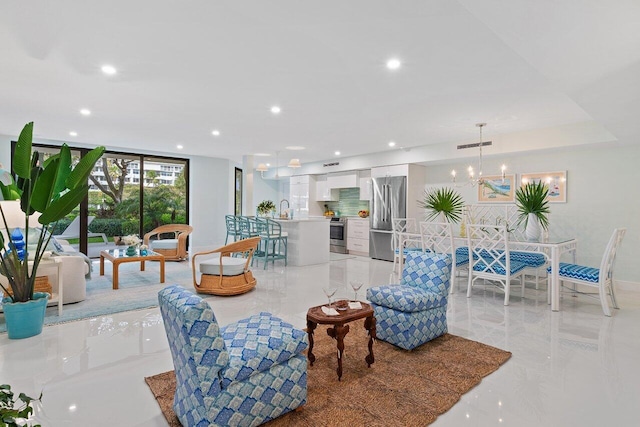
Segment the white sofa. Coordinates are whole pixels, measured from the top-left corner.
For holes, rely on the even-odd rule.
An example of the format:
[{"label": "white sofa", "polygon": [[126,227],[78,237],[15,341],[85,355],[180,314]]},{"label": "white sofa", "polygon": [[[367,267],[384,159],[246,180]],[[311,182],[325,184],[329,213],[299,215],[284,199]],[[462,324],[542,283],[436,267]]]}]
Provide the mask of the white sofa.
[{"label": "white sofa", "polygon": [[[73,303],[83,301],[86,297],[86,277],[89,273],[89,266],[81,254],[73,255],[77,252],[64,240],[57,240],[64,249],[63,254],[59,256],[63,264],[62,268],[63,282],[64,286],[63,293],[63,304]],[[51,284],[53,293],[57,293],[58,289],[58,279],[56,274],[48,277]]]},{"label": "white sofa", "polygon": [[[82,301],[86,298],[86,276],[89,272],[89,265],[85,262],[85,258],[82,254],[78,254],[66,241],[60,239],[59,243],[62,248],[58,248],[57,252],[61,252],[63,283],[64,283],[63,296],[63,304],[67,304]],[[0,201],[4,213],[7,220],[8,227],[12,230],[17,227],[24,227],[24,215],[20,209],[19,205],[19,201]],[[58,279],[57,274],[52,273],[48,275],[52,288],[53,293],[58,293]],[[6,242],[10,233],[6,231],[0,217],[0,229]],[[35,215],[30,218],[30,226],[41,226],[37,221],[37,216]],[[0,274],[0,280],[5,287],[8,283],[7,278]]]}]

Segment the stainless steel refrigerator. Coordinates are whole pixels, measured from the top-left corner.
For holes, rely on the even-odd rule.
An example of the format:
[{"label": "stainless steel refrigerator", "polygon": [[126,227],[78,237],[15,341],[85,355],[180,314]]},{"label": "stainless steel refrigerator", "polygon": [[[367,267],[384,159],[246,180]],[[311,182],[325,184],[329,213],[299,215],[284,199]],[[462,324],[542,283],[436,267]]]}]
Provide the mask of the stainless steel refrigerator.
[{"label": "stainless steel refrigerator", "polygon": [[370,210],[370,216],[371,220],[370,229],[370,258],[393,261],[392,234],[392,219],[399,218],[406,218],[406,193],[407,177],[383,177],[381,178],[372,178],[372,196]]}]

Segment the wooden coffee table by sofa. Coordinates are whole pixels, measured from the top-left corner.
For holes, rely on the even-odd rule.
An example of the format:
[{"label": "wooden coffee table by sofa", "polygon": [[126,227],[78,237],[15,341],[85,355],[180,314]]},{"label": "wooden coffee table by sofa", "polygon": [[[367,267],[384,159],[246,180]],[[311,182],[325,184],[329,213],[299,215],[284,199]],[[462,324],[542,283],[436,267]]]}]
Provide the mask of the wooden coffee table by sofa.
[{"label": "wooden coffee table by sofa", "polygon": [[141,255],[139,249],[136,249],[135,255],[126,255],[126,249],[117,249],[105,250],[100,252],[100,275],[104,276],[104,265],[105,259],[111,261],[113,266],[112,281],[114,290],[118,290],[118,270],[119,264],[129,262],[140,262],[140,271],[145,271],[145,261],[160,261],[160,283],[164,283],[165,279],[165,259],[163,255],[148,250],[146,255]]},{"label": "wooden coffee table by sofa", "polygon": [[372,307],[368,303],[361,302],[362,309],[347,309],[343,311],[338,311],[338,315],[328,316],[322,310],[322,306],[313,307],[308,310],[307,317],[307,329],[309,341],[308,358],[312,367],[316,358],[312,352],[314,344],[313,335],[318,324],[333,325],[332,328],[327,329],[327,334],[337,340],[337,350],[338,365],[337,372],[339,381],[342,375],[342,357],[344,350],[344,338],[349,331],[349,327],[348,323],[356,320],[365,318],[364,328],[369,332],[369,340],[368,344],[369,354],[364,358],[369,367],[374,363],[373,343],[376,338],[376,321]]}]

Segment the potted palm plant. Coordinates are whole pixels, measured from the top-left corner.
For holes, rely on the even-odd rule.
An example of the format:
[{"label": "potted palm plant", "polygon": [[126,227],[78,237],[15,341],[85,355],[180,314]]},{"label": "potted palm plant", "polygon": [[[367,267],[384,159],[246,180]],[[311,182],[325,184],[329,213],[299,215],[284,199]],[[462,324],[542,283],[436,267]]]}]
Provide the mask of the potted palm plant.
[{"label": "potted palm plant", "polygon": [[423,199],[418,201],[418,206],[426,210],[425,220],[429,220],[441,216],[447,222],[454,223],[458,223],[461,219],[464,207],[464,201],[462,197],[456,190],[449,188],[434,188],[424,191]]},{"label": "potted palm plant", "polygon": [[[7,296],[3,299],[3,305],[9,338],[23,338],[39,334],[42,330],[45,309],[49,294],[45,293],[34,293],[34,287],[37,271],[51,237],[51,231],[57,221],[65,217],[88,195],[88,177],[97,161],[105,151],[105,147],[97,147],[83,156],[77,164],[73,167],[70,148],[66,144],[62,145],[58,153],[44,160],[37,151],[32,152],[33,122],[29,122],[23,129],[18,139],[13,158],[13,172],[16,178],[15,183],[9,174],[1,174],[0,189],[6,201],[20,199],[20,208],[24,214],[24,223],[25,231],[29,230],[31,214],[40,213],[38,221],[41,225],[34,251],[29,251],[29,232],[24,233],[24,251],[17,247],[13,236],[6,240],[0,232],[0,273],[6,277],[8,285],[0,285]],[[5,231],[10,235],[4,211],[0,203],[0,213]]]},{"label": "potted palm plant", "polygon": [[516,190],[515,197],[519,215],[518,224],[524,223],[525,229],[525,235],[528,241],[539,241],[541,229],[547,230],[548,226],[548,215],[550,211],[547,198],[548,194],[548,186],[541,180],[536,183],[530,182]]}]

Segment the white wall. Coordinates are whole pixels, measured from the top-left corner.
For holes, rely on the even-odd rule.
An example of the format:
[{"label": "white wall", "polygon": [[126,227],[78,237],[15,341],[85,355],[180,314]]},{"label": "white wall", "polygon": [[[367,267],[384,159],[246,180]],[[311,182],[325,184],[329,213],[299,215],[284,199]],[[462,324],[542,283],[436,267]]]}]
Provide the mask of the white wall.
[{"label": "white wall", "polygon": [[[282,193],[279,188],[282,182],[274,179],[263,179],[259,172],[255,172],[253,181],[254,185],[253,194],[253,202],[252,206],[247,206],[246,211],[246,215],[255,215],[257,205],[264,200],[272,200],[277,208],[282,197]],[[288,178],[287,180],[287,188],[288,186]]]}]

